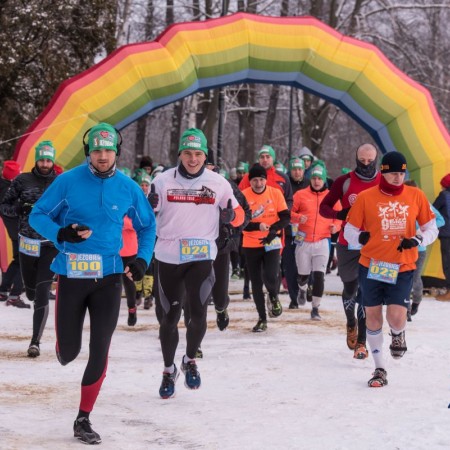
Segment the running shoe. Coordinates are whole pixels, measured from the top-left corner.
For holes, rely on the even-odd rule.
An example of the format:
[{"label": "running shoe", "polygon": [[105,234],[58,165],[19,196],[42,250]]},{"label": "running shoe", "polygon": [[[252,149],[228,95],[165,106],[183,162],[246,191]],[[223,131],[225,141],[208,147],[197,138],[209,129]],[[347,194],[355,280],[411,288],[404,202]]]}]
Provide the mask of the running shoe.
[{"label": "running shoe", "polygon": [[298,305],[302,306],[305,305],[306,301],[307,301],[306,296],[306,290],[302,290],[300,287],[297,297],[297,301]]},{"label": "running shoe", "polygon": [[136,325],[137,321],[137,312],[136,307],[134,308],[130,308],[128,311],[128,326],[132,326]]},{"label": "running shoe", "polygon": [[195,360],[191,360],[184,364],[184,357],[181,365],[181,369],[185,376],[185,386],[189,389],[194,390],[200,388],[201,384],[201,380],[197,365]]},{"label": "running shoe", "polygon": [[153,306],[154,297],[151,295],[146,297],[145,296],[144,303],[144,309],[148,310],[149,309]]},{"label": "running shoe", "polygon": [[311,311],[311,319],[317,321],[318,321],[322,320],[321,315],[320,317],[319,311],[317,307],[313,307]]},{"label": "running shoe", "polygon": [[162,399],[168,399],[174,397],[175,393],[175,384],[178,378],[179,373],[175,364],[173,373],[163,372],[163,376],[161,384],[159,391],[159,394]]},{"label": "running shoe", "polygon": [[420,303],[415,303],[413,302],[411,306],[411,314],[412,316],[417,314],[419,307]]},{"label": "running shoe", "polygon": [[33,358],[40,356],[40,348],[39,343],[35,341],[31,341],[30,345],[27,351],[28,357]]},{"label": "running shoe", "polygon": [[380,368],[376,368],[373,374],[372,373],[373,377],[368,381],[368,386],[371,387],[382,387],[387,385],[388,383],[387,377],[387,373],[384,369]]},{"label": "running shoe", "polygon": [[240,278],[239,269],[236,269],[232,271],[231,279],[234,280],[239,280]]},{"label": "running shoe", "polygon": [[362,360],[367,358],[368,356],[368,351],[365,344],[360,342],[357,342],[355,346],[353,359],[357,359]]},{"label": "running shoe", "polygon": [[355,327],[351,327],[347,325],[347,345],[350,350],[354,350],[357,342],[357,326],[355,323]]},{"label": "running shoe", "polygon": [[0,301],[2,301],[2,302],[7,300],[8,298],[8,293],[6,292],[0,292]]},{"label": "running shoe", "polygon": [[279,317],[282,313],[282,307],[281,303],[278,298],[278,296],[272,297],[269,293],[267,296],[267,304],[268,312],[270,317]]},{"label": "running shoe", "polygon": [[6,306],[14,306],[18,308],[30,309],[32,307],[31,306],[23,301],[20,297],[16,296],[9,296],[7,300],[6,301]]},{"label": "running shoe", "polygon": [[299,305],[295,302],[291,301],[288,308],[291,309],[299,309]]},{"label": "running shoe", "polygon": [[267,330],[267,321],[259,319],[257,323],[253,328],[252,331],[255,332],[263,332]]},{"label": "running shoe", "polygon": [[400,334],[396,335],[391,332],[392,340],[390,347],[391,356],[395,359],[399,359],[403,357],[407,350],[407,348],[405,338],[405,331],[402,331]]},{"label": "running shoe", "polygon": [[84,417],[79,417],[81,418],[76,419],[73,426],[74,432],[74,437],[78,439],[85,444],[94,445],[100,444],[102,442],[99,434],[94,431],[91,426],[91,423],[88,418]]},{"label": "running shoe", "polygon": [[217,316],[216,321],[218,327],[220,331],[224,330],[228,327],[229,323],[229,317],[228,312],[226,307],[223,311],[219,311],[216,309]]}]

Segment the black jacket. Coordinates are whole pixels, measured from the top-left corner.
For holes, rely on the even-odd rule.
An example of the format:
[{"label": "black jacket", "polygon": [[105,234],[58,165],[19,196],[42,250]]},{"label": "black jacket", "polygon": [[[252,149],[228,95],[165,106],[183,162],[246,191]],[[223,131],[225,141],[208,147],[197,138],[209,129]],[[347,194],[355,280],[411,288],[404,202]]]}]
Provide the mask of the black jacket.
[{"label": "black jacket", "polygon": [[12,180],[10,187],[7,191],[0,205],[0,214],[4,220],[10,218],[19,218],[19,233],[22,235],[32,239],[38,239],[44,241],[48,241],[35,231],[28,223],[28,216],[34,203],[38,200],[54,180],[56,176],[54,170],[47,176],[41,175],[34,167],[31,172],[24,173],[20,174]]}]

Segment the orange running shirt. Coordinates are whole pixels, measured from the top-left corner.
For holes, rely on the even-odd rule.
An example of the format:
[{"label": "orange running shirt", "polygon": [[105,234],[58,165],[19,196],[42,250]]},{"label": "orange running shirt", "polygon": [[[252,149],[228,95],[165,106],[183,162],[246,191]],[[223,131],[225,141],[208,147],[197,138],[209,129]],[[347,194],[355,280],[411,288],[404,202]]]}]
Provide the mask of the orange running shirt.
[{"label": "orange running shirt", "polygon": [[[273,224],[279,220],[278,212],[288,209],[286,202],[282,193],[279,189],[266,185],[265,191],[261,194],[256,194],[251,187],[247,188],[242,191],[248,202],[252,212],[252,217],[251,222],[255,223],[259,223],[263,222],[269,225]],[[248,248],[263,247],[259,240],[269,235],[267,231],[247,231],[243,230],[243,247]]]},{"label": "orange running shirt", "polygon": [[416,235],[416,220],[419,225],[423,225],[435,218],[425,194],[418,188],[405,185],[401,194],[393,196],[383,194],[377,185],[358,194],[356,201],[351,208],[347,217],[347,222],[359,229],[370,232],[370,238],[367,244],[362,247],[359,263],[368,268],[370,264],[370,258],[386,262],[401,264],[400,272],[412,270],[416,267],[415,263],[418,257],[418,247],[401,252],[396,249],[403,238],[410,238]]}]

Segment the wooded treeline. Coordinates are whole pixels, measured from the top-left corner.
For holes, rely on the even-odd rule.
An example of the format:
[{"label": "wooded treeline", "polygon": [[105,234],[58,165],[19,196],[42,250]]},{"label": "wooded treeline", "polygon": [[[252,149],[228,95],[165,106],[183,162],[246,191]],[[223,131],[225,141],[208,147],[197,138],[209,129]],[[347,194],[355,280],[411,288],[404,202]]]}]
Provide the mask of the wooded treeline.
[{"label": "wooded treeline", "polygon": [[[316,17],[342,33],[375,44],[398,68],[429,89],[444,124],[450,128],[450,78],[448,72],[450,57],[449,21],[450,17],[450,0],[417,0],[406,2],[399,0],[283,0],[279,1],[145,0],[71,0],[64,2],[45,0],[16,1],[0,0],[0,159],[10,158],[19,137],[45,107],[61,82],[85,70],[118,47],[130,43],[152,40],[170,24],[186,21],[199,21],[239,11],[265,15],[286,16],[310,15]],[[289,151],[289,119],[292,104],[292,153],[306,145],[317,157],[325,159],[332,176],[338,175],[342,166],[353,166],[354,150],[362,142],[371,140],[367,133],[343,112],[319,97],[286,86],[244,84],[224,87],[225,103],[223,157],[225,168],[232,168],[240,160],[252,162],[262,144],[273,145],[281,162],[286,161]],[[142,155],[150,155],[157,163],[174,164],[180,132],[193,125],[203,129],[213,149],[217,145],[219,88],[193,95],[175,103],[151,112],[124,130],[124,149],[121,164],[133,168]]]}]

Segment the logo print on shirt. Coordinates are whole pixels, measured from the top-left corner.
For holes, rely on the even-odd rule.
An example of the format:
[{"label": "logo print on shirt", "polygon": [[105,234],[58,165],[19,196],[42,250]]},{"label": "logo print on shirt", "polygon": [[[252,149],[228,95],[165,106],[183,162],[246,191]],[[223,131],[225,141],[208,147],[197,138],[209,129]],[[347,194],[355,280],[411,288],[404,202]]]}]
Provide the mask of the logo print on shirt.
[{"label": "logo print on shirt", "polygon": [[118,210],[119,209],[117,205],[112,205],[112,210]]},{"label": "logo print on shirt", "polygon": [[384,237],[387,238],[391,235],[397,236],[402,233],[406,233],[406,228],[407,218],[409,214],[408,210],[410,206],[400,202],[394,201],[395,202],[381,203],[377,203],[378,215],[381,219],[381,228],[384,234],[385,233]]},{"label": "logo print on shirt", "polygon": [[169,189],[167,192],[167,199],[169,202],[180,203],[193,203],[197,205],[202,204],[215,204],[216,193],[212,190],[205,186],[202,186],[202,188],[198,190],[192,189]]}]

